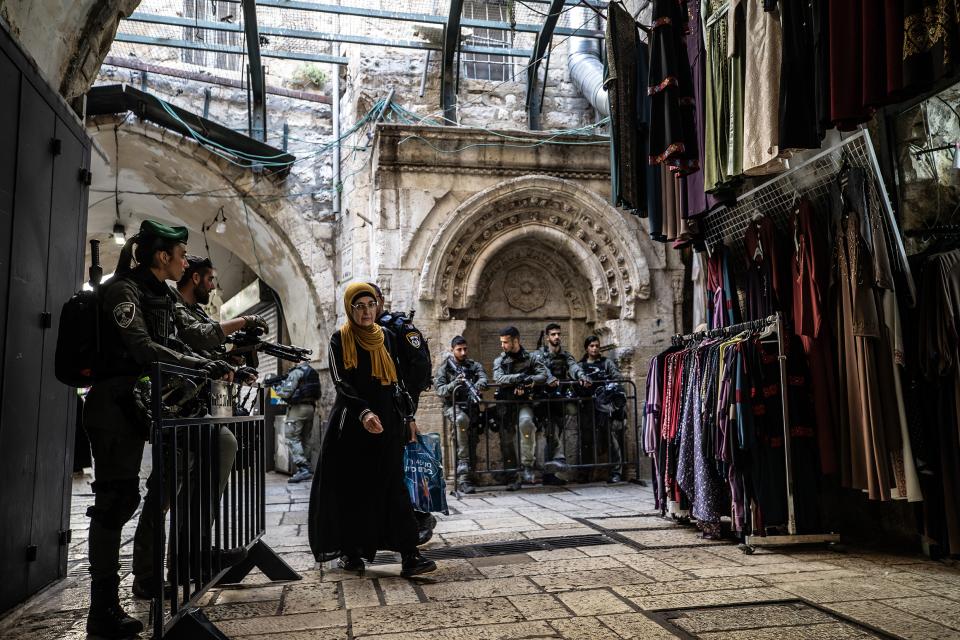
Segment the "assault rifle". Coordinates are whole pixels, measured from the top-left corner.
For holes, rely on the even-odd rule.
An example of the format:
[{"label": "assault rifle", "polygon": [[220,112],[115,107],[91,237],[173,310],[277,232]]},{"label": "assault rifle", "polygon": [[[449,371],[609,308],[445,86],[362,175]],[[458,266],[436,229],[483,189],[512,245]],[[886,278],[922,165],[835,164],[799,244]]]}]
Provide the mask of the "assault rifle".
[{"label": "assault rifle", "polygon": [[257,353],[262,352],[280,359],[296,363],[309,361],[313,351],[303,348],[264,341],[261,337],[265,331],[259,327],[249,327],[236,332],[226,337],[226,342],[235,346],[227,355],[242,355],[248,366],[255,368],[259,366]]},{"label": "assault rifle", "polygon": [[463,378],[463,386],[466,392],[467,398],[467,402],[471,405],[479,405],[482,399],[479,391],[474,382],[470,380],[462,366],[458,364],[453,356],[448,356],[448,363],[453,369],[456,375]]}]

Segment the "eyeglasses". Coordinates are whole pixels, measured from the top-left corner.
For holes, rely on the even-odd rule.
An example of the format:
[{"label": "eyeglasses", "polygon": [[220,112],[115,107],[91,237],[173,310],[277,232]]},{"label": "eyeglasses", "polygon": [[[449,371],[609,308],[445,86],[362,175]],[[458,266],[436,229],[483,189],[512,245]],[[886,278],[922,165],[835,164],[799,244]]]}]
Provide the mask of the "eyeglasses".
[{"label": "eyeglasses", "polygon": [[368,303],[355,303],[350,305],[354,311],[361,312],[365,310],[370,311],[376,311],[378,304],[375,302]]}]

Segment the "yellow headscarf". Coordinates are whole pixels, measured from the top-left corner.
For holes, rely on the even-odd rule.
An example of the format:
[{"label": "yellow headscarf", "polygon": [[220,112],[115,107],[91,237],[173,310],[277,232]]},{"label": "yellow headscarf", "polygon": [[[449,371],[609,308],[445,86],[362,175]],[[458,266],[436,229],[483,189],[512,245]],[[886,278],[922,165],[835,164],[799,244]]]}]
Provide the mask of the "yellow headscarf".
[{"label": "yellow headscarf", "polygon": [[362,282],[354,282],[347,286],[343,299],[348,321],[340,328],[344,365],[347,370],[357,368],[357,344],[371,355],[372,375],[385,386],[398,381],[395,365],[385,345],[385,338],[383,330],[376,322],[369,327],[362,327],[353,321],[351,304],[358,295],[365,294],[377,299],[375,291],[369,284]]}]

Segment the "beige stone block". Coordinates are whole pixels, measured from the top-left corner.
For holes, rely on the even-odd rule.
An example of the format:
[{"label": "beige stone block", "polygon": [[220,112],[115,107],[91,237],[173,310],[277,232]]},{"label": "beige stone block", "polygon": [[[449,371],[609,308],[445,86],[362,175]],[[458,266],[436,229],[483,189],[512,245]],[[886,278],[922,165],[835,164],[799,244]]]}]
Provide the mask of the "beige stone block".
[{"label": "beige stone block", "polygon": [[466,519],[461,520],[440,520],[434,530],[434,534],[442,534],[458,532],[474,532],[479,530],[480,526],[474,520]]},{"label": "beige stone block", "polygon": [[549,592],[574,590],[586,588],[605,587],[624,585],[639,585],[651,582],[651,579],[626,566],[588,571],[574,571],[552,574],[531,576],[532,580]]},{"label": "beige stone block", "polygon": [[247,619],[225,620],[218,623],[218,627],[227,637],[272,633],[278,633],[347,627],[347,611],[340,610],[276,616],[263,616]]},{"label": "beige stone block", "polygon": [[884,603],[909,613],[955,629],[960,633],[960,604],[939,596],[922,596],[920,597],[909,597],[884,600]]},{"label": "beige stone block", "polygon": [[791,574],[807,572],[835,570],[833,566],[820,562],[788,562],[780,564],[758,564],[745,566],[693,568],[689,571],[699,577],[724,577],[750,575],[760,576],[778,574]]},{"label": "beige stone block", "polygon": [[888,633],[910,640],[943,640],[960,638],[960,632],[948,628],[928,620],[910,614],[881,602],[875,601],[851,601],[823,604],[824,608],[849,617],[860,622],[877,628]]},{"label": "beige stone block", "polygon": [[733,631],[709,632],[698,634],[697,637],[706,640],[864,640],[877,638],[875,634],[841,622],[824,623],[785,627],[778,627]]},{"label": "beige stone block", "polygon": [[570,548],[566,549],[560,549],[545,551],[532,551],[527,553],[532,559],[539,561],[559,560],[566,559],[588,557],[584,553],[575,548]]},{"label": "beige stone block", "polygon": [[451,581],[474,579],[479,579],[484,577],[472,563],[465,559],[455,559],[451,560],[442,560],[437,562],[437,570],[431,573],[420,576],[420,583],[437,583]]},{"label": "beige stone block", "polygon": [[240,619],[270,616],[275,616],[279,613],[280,605],[280,599],[270,601],[246,602],[210,606],[205,608],[204,612],[210,620],[215,621]]},{"label": "beige stone block", "polygon": [[[349,640],[350,636],[346,627],[341,628],[317,629],[284,633],[282,636],[283,640]],[[278,640],[278,634],[267,633],[269,634],[246,635],[242,637],[245,640]]]},{"label": "beige stone block", "polygon": [[643,609],[648,610],[660,610],[693,607],[726,605],[744,603],[766,602],[791,599],[790,594],[782,590],[771,587],[737,589],[647,596],[629,597],[631,601]]},{"label": "beige stone block", "polygon": [[760,579],[769,584],[775,585],[783,583],[794,582],[803,582],[815,580],[831,580],[864,577],[862,573],[845,569],[832,569],[834,570],[814,571],[809,571],[789,573],[762,575],[756,576]]},{"label": "beige stone block", "polygon": [[335,610],[341,608],[340,598],[343,582],[325,582],[321,583],[296,584],[287,586],[283,600],[282,614],[303,613],[318,611]]},{"label": "beige stone block", "polygon": [[467,598],[484,598],[534,593],[538,591],[538,587],[525,577],[511,577],[507,578],[490,578],[483,580],[471,580],[456,582],[441,582],[434,584],[424,585],[422,588],[428,599],[434,601],[453,600]]},{"label": "beige stone block", "polygon": [[575,617],[573,618],[563,618],[551,620],[549,624],[560,633],[562,638],[569,640],[622,640],[615,632],[603,624],[595,617]]},{"label": "beige stone block", "polygon": [[675,635],[656,622],[648,618],[643,613],[625,613],[621,614],[598,616],[601,622],[615,631],[619,637],[625,640],[660,640],[676,638]]},{"label": "beige stone block", "polygon": [[400,605],[364,608],[352,611],[352,628],[355,636],[408,632],[513,622],[521,622],[523,618],[519,611],[505,598],[471,599],[446,601],[438,603]]},{"label": "beige stone block", "polygon": [[601,526],[605,528],[619,531],[628,530],[659,529],[677,529],[678,525],[668,519],[657,516],[653,517],[632,516],[630,517],[614,517],[595,519],[589,520],[594,524]]},{"label": "beige stone block", "polygon": [[670,594],[737,589],[765,587],[764,583],[753,577],[732,577],[678,580],[666,582],[655,582],[647,584],[631,584],[614,587],[614,591],[624,596],[631,597],[643,597]]},{"label": "beige stone block", "polygon": [[572,536],[593,535],[598,532],[593,529],[579,526],[560,529],[552,529],[530,530],[524,532],[524,537],[530,539],[547,538]]},{"label": "beige stone block", "polygon": [[681,570],[701,569],[711,567],[730,567],[743,566],[739,562],[713,554],[709,550],[698,548],[686,548],[681,552],[675,549],[651,549],[642,551],[642,555],[659,561]]},{"label": "beige stone block", "polygon": [[479,567],[480,571],[487,577],[507,577],[527,575],[542,575],[572,571],[585,571],[624,566],[612,557],[605,557],[589,558],[585,557],[560,560],[507,565],[499,565]]},{"label": "beige stone block", "polygon": [[877,600],[904,597],[917,597],[926,595],[919,591],[875,576],[868,577],[781,583],[778,587],[809,601],[819,603],[864,600]]},{"label": "beige stone block", "polygon": [[569,617],[573,615],[554,595],[546,594],[532,594],[526,595],[509,596],[508,599],[518,608],[527,620],[543,620],[564,617]]},{"label": "beige stone block", "polygon": [[557,597],[578,616],[590,616],[606,614],[632,612],[633,608],[629,604],[613,593],[605,589],[595,589],[559,593]]},{"label": "beige stone block", "polygon": [[576,548],[589,557],[606,556],[613,556],[639,553],[636,549],[620,543],[609,544],[581,547]]},{"label": "beige stone block", "polygon": [[560,638],[561,636],[545,622],[518,622],[520,623],[493,624],[480,626],[458,627],[430,631],[408,632],[394,634],[357,636],[358,640],[523,640],[547,638]]},{"label": "beige stone block", "polygon": [[675,528],[671,529],[636,531],[625,531],[620,534],[647,548],[687,546],[704,546],[729,544],[725,541],[705,539],[697,531],[687,528]]},{"label": "beige stone block", "polygon": [[408,579],[396,577],[398,578],[382,578],[378,581],[383,593],[384,600],[387,605],[416,603],[420,601],[419,596]]},{"label": "beige stone block", "polygon": [[345,581],[341,583],[345,603],[348,609],[354,609],[364,607],[375,607],[381,604],[374,584],[371,579],[363,579],[354,581]]},{"label": "beige stone block", "polygon": [[706,632],[817,624],[835,621],[830,616],[807,605],[797,603],[710,609],[687,611],[671,618],[671,623],[694,635]]},{"label": "beige stone block", "polygon": [[692,577],[689,574],[660,561],[650,557],[644,553],[635,553],[627,555],[617,555],[611,556],[621,563],[647,576],[656,581],[688,580]]},{"label": "beige stone block", "polygon": [[273,600],[280,600],[284,587],[282,584],[275,586],[266,586],[230,588],[221,590],[216,604],[224,604]]}]

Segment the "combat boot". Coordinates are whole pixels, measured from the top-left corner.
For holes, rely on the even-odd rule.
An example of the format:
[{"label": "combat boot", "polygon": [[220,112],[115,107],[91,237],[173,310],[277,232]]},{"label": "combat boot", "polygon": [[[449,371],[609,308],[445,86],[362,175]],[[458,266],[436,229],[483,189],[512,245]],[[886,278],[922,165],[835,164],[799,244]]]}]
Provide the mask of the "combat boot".
[{"label": "combat boot", "polygon": [[436,570],[436,562],[422,556],[418,550],[402,554],[402,559],[401,576],[406,578],[425,573],[428,573]]},{"label": "combat boot", "polygon": [[298,467],[297,471],[288,479],[288,483],[298,483],[312,479],[313,473],[308,466],[304,465]]},{"label": "combat boot", "polygon": [[109,639],[120,639],[134,636],[143,631],[144,627],[140,621],[128,615],[121,606],[119,602],[118,592],[119,580],[115,578],[104,580],[94,580],[91,586],[91,603],[87,620],[86,629],[88,634]]},{"label": "combat boot", "polygon": [[533,469],[531,466],[524,465],[522,471],[522,482],[525,484],[534,484],[535,480],[535,477]]}]

